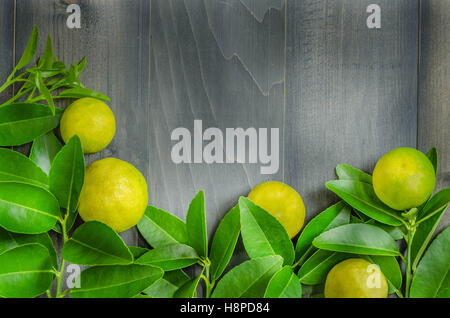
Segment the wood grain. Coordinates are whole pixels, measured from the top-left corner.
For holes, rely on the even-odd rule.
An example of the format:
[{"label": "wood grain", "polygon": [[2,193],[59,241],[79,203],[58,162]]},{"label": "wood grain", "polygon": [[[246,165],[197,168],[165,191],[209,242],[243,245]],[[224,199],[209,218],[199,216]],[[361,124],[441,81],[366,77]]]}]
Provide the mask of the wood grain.
[{"label": "wood grain", "polygon": [[[14,63],[13,55],[14,53],[14,0],[5,0],[0,2],[0,86],[2,85],[12,70]],[[0,99],[0,103],[6,101],[11,97],[12,91],[12,86],[10,88],[1,93]]]},{"label": "wood grain", "polygon": [[[418,148],[426,153],[431,147],[437,147],[439,154],[439,169],[437,177],[437,191],[450,186],[450,67],[450,0],[427,0],[421,2],[420,63],[418,125]],[[440,229],[450,225],[450,217],[448,213],[444,216]]]},{"label": "wood grain", "polygon": [[171,157],[171,132],[178,127],[186,127],[192,132],[195,118],[203,120],[203,128],[218,127],[225,133],[225,128],[278,128],[282,131],[283,123],[284,93],[284,41],[285,35],[284,1],[231,0],[223,1],[191,0],[187,1],[165,0],[153,0],[151,19],[152,40],[151,44],[150,113],[149,121],[150,127],[149,169],[151,204],[184,218],[190,201],[200,189],[205,189],[208,230],[210,237],[221,218],[237,201],[240,195],[247,195],[252,187],[264,180],[282,178],[282,166],[276,175],[261,175],[259,164],[173,164]]},{"label": "wood grain", "polygon": [[346,163],[370,172],[379,157],[392,148],[402,146],[416,147],[417,123],[417,109],[418,1],[406,0],[391,1],[383,0],[377,1],[381,8],[382,29],[368,29],[366,22],[368,15],[365,8],[374,1],[364,0],[357,1],[343,0],[330,1],[314,0],[295,1],[288,0],[287,11],[286,101],[285,156],[285,181],[297,189],[305,200],[308,220],[338,198],[325,188],[325,182],[335,178],[334,168],[337,164]]}]

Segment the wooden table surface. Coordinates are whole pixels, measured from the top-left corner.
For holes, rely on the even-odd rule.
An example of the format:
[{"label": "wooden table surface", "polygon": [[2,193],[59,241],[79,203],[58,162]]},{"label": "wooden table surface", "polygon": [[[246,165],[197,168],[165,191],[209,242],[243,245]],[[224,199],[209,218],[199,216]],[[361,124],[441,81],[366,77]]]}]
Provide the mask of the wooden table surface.
[{"label": "wooden table surface", "polygon": [[[117,135],[105,151],[88,157],[88,163],[110,155],[133,163],[147,177],[151,204],[184,218],[190,201],[199,189],[206,191],[208,229],[211,237],[221,217],[237,202],[239,195],[247,195],[252,187],[267,179],[284,181],[294,187],[305,200],[308,220],[338,199],[323,186],[326,181],[335,178],[334,167],[340,163],[347,163],[371,172],[378,158],[392,148],[402,146],[416,147],[424,152],[435,145],[441,155],[437,189],[450,186],[450,35],[450,0],[100,0],[1,0],[0,5],[0,75],[3,80],[21,55],[34,23],[39,27],[41,53],[44,47],[47,32],[53,37],[55,54],[68,64],[87,56],[88,63],[82,79],[86,86],[108,94],[117,120]],[[170,158],[172,130],[178,127],[192,128],[195,119],[203,119],[203,127],[280,128],[280,169],[275,175],[262,175],[257,164],[174,164]],[[381,6],[382,29],[368,29],[366,7],[373,2]],[[80,4],[82,21],[81,29],[69,29],[66,25],[68,4]],[[138,233],[133,229],[123,235],[129,244],[138,244]],[[449,215],[442,223],[450,225]]]}]

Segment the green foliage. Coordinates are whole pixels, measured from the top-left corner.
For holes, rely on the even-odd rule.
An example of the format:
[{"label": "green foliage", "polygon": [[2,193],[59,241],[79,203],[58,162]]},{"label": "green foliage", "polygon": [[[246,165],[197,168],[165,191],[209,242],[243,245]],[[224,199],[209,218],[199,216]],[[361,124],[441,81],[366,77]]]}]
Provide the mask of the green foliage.
[{"label": "green foliage", "polygon": [[129,264],[133,262],[133,256],[129,249],[117,233],[106,225],[95,221],[85,223],[77,228],[70,239],[64,245],[62,252],[62,257],[71,263],[83,265],[112,265]]},{"label": "green foliage", "polygon": [[283,257],[285,265],[291,265],[294,260],[294,250],[293,245],[284,227],[279,223],[277,219],[267,212],[253,203],[252,201],[247,198],[241,197],[239,200],[239,205],[241,217],[241,232],[244,245],[248,255],[252,258],[262,257],[272,255],[279,255]]},{"label": "green foliage", "polygon": [[264,298],[302,298],[302,287],[298,278],[294,273],[290,266],[284,266],[283,268],[273,275],[273,276],[270,280],[264,295]]},{"label": "green foliage", "polygon": [[96,266],[85,269],[80,275],[81,288],[77,289],[72,289],[70,292],[71,297],[76,298],[129,298],[138,295],[149,287],[163,276],[163,270],[157,267],[146,265],[129,264],[129,265]]},{"label": "green foliage", "polygon": [[10,150],[11,149],[0,148],[0,182],[7,181],[26,183],[36,185],[41,187],[48,188],[48,178],[44,172],[31,160],[25,156],[18,152]]},{"label": "green foliage", "polygon": [[57,153],[61,150],[62,146],[60,141],[58,139],[52,132],[46,134],[36,138],[33,142],[29,158],[48,175],[51,165]]},{"label": "green foliage", "polygon": [[182,244],[173,244],[156,248],[149,251],[137,259],[135,263],[138,264],[153,265],[161,268],[165,271],[170,271],[183,268],[190,266],[194,264],[199,260],[199,256],[196,251],[192,247]]},{"label": "green foliage", "polygon": [[199,255],[206,257],[208,253],[208,249],[207,230],[206,226],[205,205],[204,192],[200,191],[194,198],[191,202],[186,216],[186,220],[187,230],[189,241],[191,246],[195,248]]}]

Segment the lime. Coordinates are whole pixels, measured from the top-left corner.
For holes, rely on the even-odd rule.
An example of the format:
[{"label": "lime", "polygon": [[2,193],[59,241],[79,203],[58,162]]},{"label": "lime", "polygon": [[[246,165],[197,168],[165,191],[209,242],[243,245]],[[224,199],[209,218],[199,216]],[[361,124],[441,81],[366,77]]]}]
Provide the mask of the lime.
[{"label": "lime", "polygon": [[371,263],[363,259],[354,258],[356,259],[348,259],[334,266],[327,275],[324,293],[326,298],[386,298],[388,295],[388,285],[385,277],[377,265]]},{"label": "lime", "polygon": [[433,165],[427,157],[421,152],[415,149],[406,147],[395,149],[385,154],[376,164],[373,174],[373,187],[378,198],[384,203],[393,209],[402,211],[417,207],[424,203],[430,196],[434,189],[436,181],[436,177]]},{"label": "lime", "polygon": [[95,153],[100,151],[107,147],[114,137],[116,126],[114,115],[108,105],[98,99],[90,98],[81,98],[74,102],[64,111],[60,124],[60,130],[62,138],[67,143],[76,133],[80,138],[84,153]]},{"label": "lime", "polygon": [[268,212],[278,220],[283,226],[291,239],[300,231],[304,223],[305,215],[305,207],[301,196],[292,188],[285,183],[274,181],[268,181],[260,184],[253,188],[248,197],[253,202]]},{"label": "lime", "polygon": [[85,178],[78,209],[81,218],[85,221],[98,221],[106,224],[118,232],[122,232],[136,225],[142,217],[148,204],[148,194],[146,181],[142,174],[132,165],[124,161],[113,158],[107,158],[92,163],[86,169]]}]

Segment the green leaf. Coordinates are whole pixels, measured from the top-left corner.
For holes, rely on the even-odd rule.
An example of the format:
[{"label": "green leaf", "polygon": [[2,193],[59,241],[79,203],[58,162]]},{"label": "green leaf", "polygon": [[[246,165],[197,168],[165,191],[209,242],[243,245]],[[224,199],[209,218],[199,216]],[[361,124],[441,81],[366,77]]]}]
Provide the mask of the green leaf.
[{"label": "green leaf", "polygon": [[190,280],[189,276],[185,272],[181,270],[176,270],[174,271],[165,272],[163,277],[144,291],[144,293],[154,298],[173,298],[176,291],[179,289]]},{"label": "green leaf", "polygon": [[0,226],[12,232],[26,234],[38,234],[46,232],[53,228],[57,221],[60,214],[58,201],[51,193],[42,188],[27,184],[10,182],[0,182]]},{"label": "green leaf", "polygon": [[372,177],[371,175],[364,172],[349,165],[345,164],[341,164],[336,167],[336,173],[340,181],[341,180],[351,180],[364,182],[370,184],[372,184]]},{"label": "green leaf", "polygon": [[30,298],[38,296],[42,294],[49,289],[52,283],[54,276],[52,269],[52,261],[47,248],[39,244],[28,244],[10,249],[0,255],[0,297],[15,298]]},{"label": "green leaf", "polygon": [[309,285],[315,285],[320,284],[325,282],[328,273],[335,265],[344,260],[349,258],[354,257],[354,255],[324,250],[317,250],[300,268],[298,272],[298,276],[302,284]]},{"label": "green leaf", "polygon": [[21,234],[9,232],[4,229],[0,227],[0,254],[10,249],[21,246],[34,243],[39,244],[47,248],[52,261],[52,265],[56,270],[58,267],[58,260],[55,248],[51,239],[47,233],[32,235]]},{"label": "green leaf", "polygon": [[231,211],[227,213],[220,223],[214,236],[211,247],[210,258],[211,263],[210,270],[211,278],[214,282],[222,275],[232,256],[240,233],[240,217],[239,206],[235,206]]},{"label": "green leaf", "polygon": [[244,245],[248,255],[252,258],[261,257],[271,255],[279,255],[283,257],[284,261],[284,265],[289,265],[293,263],[294,259],[294,249],[291,241],[284,227],[279,223],[277,219],[267,212],[253,203],[252,201],[242,196],[239,200],[239,204],[241,219],[241,231]]},{"label": "green leaf", "polygon": [[336,180],[334,181],[330,181],[326,183],[326,187],[335,193],[351,206],[360,212],[382,223],[394,226],[398,226],[402,224],[400,216],[398,216],[399,212],[392,209],[383,204],[377,197],[373,189],[372,185],[363,182],[350,180]]},{"label": "green leaf", "polygon": [[81,288],[71,290],[70,294],[72,298],[129,298],[139,294],[161,278],[164,275],[162,269],[156,267],[145,265],[132,264],[130,265],[96,266],[85,269],[80,275]]},{"label": "green leaf", "polygon": [[159,247],[151,250],[144,254],[144,255],[137,259],[135,263],[140,264],[149,265],[153,265],[161,268],[165,271],[170,271],[187,267],[192,265],[196,263],[199,259],[197,252],[191,247],[186,245],[180,244],[173,244]]},{"label": "green leaf", "polygon": [[438,153],[436,148],[434,147],[432,148],[431,148],[427,154],[428,159],[430,160],[433,165],[435,172],[436,173],[437,173],[438,165]]},{"label": "green leaf", "polygon": [[27,183],[43,187],[48,189],[48,178],[44,172],[32,161],[28,158],[20,153],[9,149],[0,148],[0,182],[5,181],[11,181],[16,182]]},{"label": "green leaf", "polygon": [[371,219],[363,223],[373,225],[382,229],[392,236],[393,239],[397,241],[400,240],[401,240],[404,238],[402,232],[399,228],[400,227],[395,227],[380,223],[372,219]]},{"label": "green leaf", "polygon": [[341,225],[348,224],[350,221],[350,216],[351,208],[343,201],[341,201],[336,204],[328,208],[324,211],[319,214],[310,221],[303,230],[297,242],[295,251],[296,255],[296,259],[298,259],[307,252],[306,258],[310,252],[315,251],[311,244],[315,237],[328,230]]},{"label": "green leaf", "polygon": [[135,246],[128,246],[128,247],[130,251],[133,256],[134,260],[138,259],[140,257],[145,254],[145,253],[149,251],[149,249]]},{"label": "green leaf", "polygon": [[417,227],[415,234],[411,243],[411,257],[413,270],[415,270],[421,258],[433,236],[433,235],[441,220],[448,206],[450,198],[450,189],[448,188],[439,192],[430,199],[419,213],[417,222],[422,221]]},{"label": "green leaf", "polygon": [[35,84],[37,88],[43,97],[44,97],[48,104],[51,110],[53,115],[55,115],[55,107],[52,95],[46,86],[42,78],[40,71],[36,71],[35,74]]},{"label": "green leaf", "polygon": [[368,255],[398,256],[400,255],[398,245],[390,235],[378,227],[366,224],[349,224],[335,228],[323,233],[314,239],[313,244],[317,248],[334,251],[349,253]]},{"label": "green leaf", "polygon": [[274,274],[281,269],[283,261],[282,257],[275,255],[257,258],[246,261],[235,267],[225,274],[221,280],[218,283],[212,295],[213,298],[260,298],[264,296],[268,283]]},{"label": "green leaf", "polygon": [[152,206],[148,206],[143,217],[137,225],[140,232],[146,241],[154,248],[170,244],[188,244],[189,241],[187,233],[186,224],[181,220],[175,216],[167,212]]},{"label": "green leaf", "polygon": [[133,262],[133,256],[130,251],[121,238],[115,231],[104,224],[96,221],[91,221],[84,224],[77,228],[70,239],[64,245],[62,252],[62,257],[66,260],[72,263],[82,265],[114,265],[129,264]]},{"label": "green leaf", "polygon": [[43,57],[40,59],[39,64],[38,64],[40,68],[44,70],[48,70],[52,68],[54,60],[54,56],[53,52],[52,41],[50,34],[48,34],[47,39],[46,45]]},{"label": "green leaf", "polygon": [[57,97],[60,98],[77,98],[77,99],[86,97],[90,97],[105,101],[111,101],[109,97],[101,93],[87,88],[81,87],[77,87],[73,88],[67,89],[61,92]]},{"label": "green leaf", "polygon": [[[72,228],[78,216],[78,213],[73,213],[66,215],[66,211],[63,209],[61,209],[61,216],[65,216],[67,217],[66,222],[66,232],[68,233]],[[63,235],[63,233],[60,222],[57,222],[55,226],[51,229],[54,231],[59,234]]]},{"label": "green leaf", "polygon": [[65,208],[69,213],[73,213],[76,211],[84,180],[85,168],[84,156],[79,137],[75,134],[56,156],[50,169],[49,178],[50,189],[59,201],[61,207]]},{"label": "green leaf", "polygon": [[361,257],[364,258],[370,262],[379,266],[387,281],[389,286],[389,294],[394,294],[395,290],[400,291],[402,284],[402,273],[398,262],[395,257],[389,256],[378,256],[374,255],[370,256],[366,255]]},{"label": "green leaf", "polygon": [[19,70],[23,68],[29,63],[30,63],[32,59],[35,54],[38,44],[38,30],[36,26],[37,25],[35,25],[32,32],[25,49],[20,59],[15,68],[17,70]]},{"label": "green leaf", "polygon": [[302,298],[302,287],[300,283],[299,279],[293,272],[291,266],[285,266],[274,275],[269,282],[269,283],[265,292],[264,298]]},{"label": "green leaf", "polygon": [[413,279],[410,292],[410,297],[415,298],[433,298],[439,295],[440,291],[447,293],[446,289],[450,288],[450,279],[448,279],[450,268],[450,254],[447,249],[450,245],[450,227],[447,227],[442,233],[437,236],[428,249],[425,255],[418,266]]},{"label": "green leaf", "polygon": [[201,274],[192,280],[190,280],[183,284],[174,294],[173,298],[195,298],[196,296],[196,290],[199,283],[204,270],[202,270]]},{"label": "green leaf", "polygon": [[190,244],[198,253],[201,256],[207,257],[208,251],[207,230],[206,226],[205,209],[204,192],[200,191],[194,198],[190,204],[189,207],[186,218],[187,232]]},{"label": "green leaf", "polygon": [[10,104],[0,107],[0,146],[18,146],[32,141],[36,138],[45,134],[58,126],[62,112],[60,109],[56,109],[56,115],[52,114],[51,109],[47,106],[39,104],[23,103],[19,103],[15,104]]},{"label": "green leaf", "polygon": [[61,150],[62,146],[60,142],[56,136],[51,132],[50,132],[35,139],[32,146],[29,158],[39,167],[46,173],[48,174],[50,170],[51,165],[57,153]]}]

